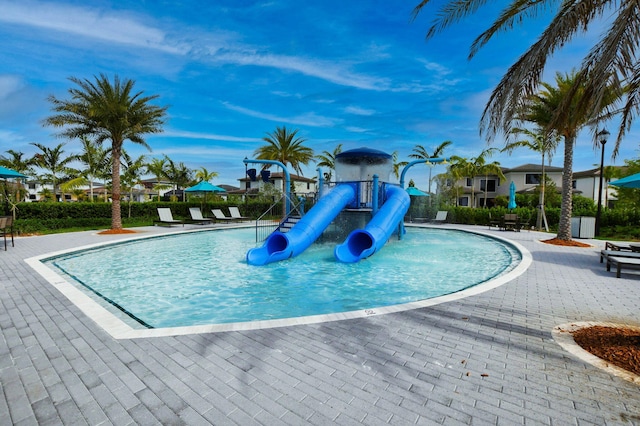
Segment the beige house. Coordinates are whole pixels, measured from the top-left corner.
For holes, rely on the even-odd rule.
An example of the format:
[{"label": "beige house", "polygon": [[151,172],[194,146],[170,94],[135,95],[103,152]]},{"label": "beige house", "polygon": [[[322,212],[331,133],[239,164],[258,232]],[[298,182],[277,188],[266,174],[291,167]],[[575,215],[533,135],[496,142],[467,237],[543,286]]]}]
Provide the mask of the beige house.
[{"label": "beige house", "polygon": [[[517,193],[525,193],[533,191],[540,181],[542,172],[542,168],[540,164],[527,164],[511,168],[501,168],[506,179],[502,180],[496,175],[476,176],[474,179],[470,178],[463,178],[455,184],[463,189],[462,190],[458,199],[458,205],[461,206],[471,207],[473,191],[473,207],[481,207],[485,205],[485,187],[486,189],[486,205],[490,207],[495,205],[495,198],[500,195],[508,197],[511,181],[515,184]],[[559,167],[545,166],[545,173],[560,189],[562,184],[562,173],[563,169]]]},{"label": "beige house", "polygon": [[[239,179],[240,183],[240,191],[251,192],[262,191],[266,183],[270,183],[279,191],[285,192],[285,177],[283,172],[276,172],[274,173],[270,173],[263,178],[259,172],[254,179],[247,177]],[[304,196],[311,197],[316,193],[317,189],[316,179],[306,178],[306,177],[293,174],[289,174],[293,187],[292,191],[298,196]]]},{"label": "beige house", "polygon": [[[593,199],[597,203],[599,195],[600,173],[599,167],[589,170],[573,173],[572,188],[583,196]],[[601,200],[602,206],[607,207],[612,207],[611,204],[617,200],[617,193],[615,187],[609,187],[608,184],[610,180],[603,176],[603,184]]]}]

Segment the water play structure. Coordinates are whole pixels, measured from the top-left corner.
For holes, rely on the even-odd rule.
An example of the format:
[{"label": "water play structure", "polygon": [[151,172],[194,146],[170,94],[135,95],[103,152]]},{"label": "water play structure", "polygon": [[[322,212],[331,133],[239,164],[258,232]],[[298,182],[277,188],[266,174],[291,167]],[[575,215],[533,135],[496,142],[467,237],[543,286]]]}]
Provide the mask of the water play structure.
[{"label": "water play structure", "polygon": [[[290,258],[299,255],[313,243],[331,227],[331,232],[347,235],[343,242],[335,247],[334,256],[340,262],[353,263],[370,256],[380,250],[394,233],[401,237],[404,231],[403,219],[409,208],[410,198],[402,186],[389,181],[393,168],[392,156],[381,151],[368,148],[359,148],[339,153],[335,159],[336,181],[325,191],[323,187],[322,177],[320,173],[320,199],[288,232],[277,230],[268,236],[261,247],[250,249],[245,257],[250,265],[262,265]],[[263,162],[269,164],[280,164],[276,162],[261,160],[244,160],[248,162]],[[406,171],[407,167],[402,174],[403,179]],[[413,163],[426,162],[420,160]]]}]

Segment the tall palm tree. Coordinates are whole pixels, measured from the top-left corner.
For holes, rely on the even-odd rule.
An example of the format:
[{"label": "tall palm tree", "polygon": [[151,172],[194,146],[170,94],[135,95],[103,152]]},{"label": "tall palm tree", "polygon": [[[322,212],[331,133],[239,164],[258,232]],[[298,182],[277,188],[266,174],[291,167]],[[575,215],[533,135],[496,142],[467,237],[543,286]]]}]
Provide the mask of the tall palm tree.
[{"label": "tall palm tree", "polygon": [[128,153],[123,150],[122,155],[122,163],[123,173],[121,177],[122,188],[129,193],[128,202],[128,217],[131,218],[131,207],[133,196],[133,191],[136,185],[142,184],[142,177],[146,169],[145,156],[141,155],[134,159],[129,156]]},{"label": "tall palm tree", "polygon": [[401,168],[402,168],[408,164],[408,162],[406,161],[398,161],[398,157],[399,155],[398,151],[394,151],[392,154],[393,174],[395,175],[396,179],[399,179],[400,175]]},{"label": "tall palm tree", "polygon": [[332,152],[324,151],[320,154],[315,156],[316,160],[320,160],[317,164],[318,167],[327,167],[330,171],[324,173],[324,177],[326,181],[331,181],[332,177],[332,172],[335,171],[335,160],[336,156],[342,152],[342,144],[338,144]]},{"label": "tall palm tree", "polygon": [[541,231],[544,222],[545,229],[548,231],[548,225],[546,221],[545,208],[545,185],[546,181],[545,166],[545,156],[548,160],[549,164],[551,163],[553,154],[560,141],[560,137],[555,132],[547,133],[542,129],[538,128],[534,131],[527,129],[514,128],[511,133],[518,136],[523,135],[527,138],[507,143],[502,151],[511,154],[516,148],[524,147],[541,154],[541,162],[540,191],[538,207],[537,223],[536,228]]},{"label": "tall palm tree", "polygon": [[488,185],[487,186],[488,175],[497,175],[502,179],[506,179],[499,164],[501,163],[494,161],[488,164],[487,159],[495,152],[496,148],[486,148],[477,156],[470,159],[461,158],[456,156],[452,157],[452,166],[450,167],[457,175],[471,179],[471,207],[475,207],[475,177],[485,175],[485,187],[484,192],[485,196],[484,200],[486,205]]},{"label": "tall palm tree", "polygon": [[[33,167],[35,165],[33,157],[29,158],[22,152],[9,149],[5,152],[10,156],[0,156],[0,165],[9,168],[25,175],[29,176],[34,174]],[[13,194],[15,202],[23,201],[27,193],[23,186],[22,180],[18,180],[13,186]],[[7,185],[3,185],[5,191],[8,191]]]},{"label": "tall palm tree", "polygon": [[167,107],[160,107],[149,104],[159,96],[143,96],[143,92],[134,92],[135,81],[127,79],[122,80],[116,75],[111,83],[106,75],[102,74],[93,82],[87,79],[69,78],[77,87],[69,89],[70,100],[63,100],[51,95],[48,99],[52,103],[55,114],[45,119],[45,124],[57,127],[64,127],[60,135],[71,139],[86,136],[92,138],[99,144],[111,140],[112,176],[112,230],[122,230],[120,203],[121,194],[120,181],[120,164],[123,145],[126,140],[148,147],[144,135],[162,132]]},{"label": "tall palm tree", "polygon": [[219,175],[218,172],[213,171],[209,171],[204,167],[200,167],[199,169],[195,171],[195,178],[199,181],[204,181],[208,182]]},{"label": "tall palm tree", "polygon": [[282,127],[276,127],[276,130],[262,138],[268,144],[258,148],[254,152],[254,156],[259,159],[278,161],[287,166],[289,163],[297,174],[303,175],[301,166],[306,165],[313,159],[314,154],[312,149],[301,145],[307,140],[297,136],[298,129],[290,131],[284,126]]},{"label": "tall palm tree", "polygon": [[[438,158],[443,155],[445,148],[454,143],[448,139],[437,146],[430,154],[423,145],[417,144],[413,149],[414,153],[410,154],[409,158],[420,159],[427,161],[432,158]],[[431,196],[432,176],[432,166],[433,165],[429,164],[428,192]],[[431,199],[429,196],[429,203],[431,203]]]},{"label": "tall palm tree", "polygon": [[170,185],[162,184],[161,180],[166,178],[167,157],[166,155],[162,158],[152,158],[150,162],[146,164],[147,172],[153,174],[156,179],[156,183],[153,188],[154,190],[158,191],[158,200],[160,200],[160,190],[170,189]]},{"label": "tall palm tree", "polygon": [[[52,183],[54,198],[57,193],[58,187],[60,182],[64,176],[68,175],[68,165],[77,159],[77,155],[71,155],[65,156],[63,146],[64,148],[65,143],[61,143],[56,146],[51,148],[39,143],[30,143],[41,151],[34,155],[34,163],[47,172],[41,177],[44,182]],[[62,199],[64,202],[64,195]]]},{"label": "tall palm tree", "polygon": [[[573,103],[573,97],[578,95],[587,103],[586,114],[595,120],[611,104],[607,99],[611,91],[621,94],[625,85],[622,118],[614,151],[615,155],[626,132],[630,127],[637,113],[640,100],[640,70],[637,53],[640,49],[640,3],[633,1],[622,1],[606,0],[598,2],[590,1],[529,1],[513,0],[502,11],[489,28],[476,38],[470,48],[470,59],[497,34],[510,30],[517,24],[554,13],[553,18],[534,43],[509,69],[493,92],[486,106],[481,119],[482,130],[486,132],[487,138],[491,139],[499,132],[509,133],[512,120],[529,97],[535,94],[541,81],[548,58],[576,37],[588,31],[591,25],[599,25],[606,19],[608,27],[606,31],[597,30],[601,35],[584,59],[574,81],[574,90],[569,92],[563,102],[563,109]],[[431,38],[453,24],[477,12],[481,6],[494,4],[483,0],[458,1],[452,0],[442,5],[433,24],[428,30],[427,38]],[[412,13],[416,17],[431,0],[421,0]],[[563,121],[558,114],[553,120]]]},{"label": "tall palm tree", "polygon": [[82,146],[82,153],[77,156],[77,159],[86,166],[76,174],[76,177],[65,183],[66,190],[72,191],[80,186],[89,185],[89,198],[92,203],[94,200],[94,180],[98,178],[104,178],[110,174],[110,149],[105,149],[100,145],[96,144],[85,136],[80,138]]},{"label": "tall palm tree", "polygon": [[[165,169],[164,174],[168,181],[171,182],[176,190],[187,187],[190,181],[192,181],[192,171],[182,162],[176,163],[171,159],[165,155],[166,164],[167,164]],[[187,200],[183,191],[183,201]]]}]

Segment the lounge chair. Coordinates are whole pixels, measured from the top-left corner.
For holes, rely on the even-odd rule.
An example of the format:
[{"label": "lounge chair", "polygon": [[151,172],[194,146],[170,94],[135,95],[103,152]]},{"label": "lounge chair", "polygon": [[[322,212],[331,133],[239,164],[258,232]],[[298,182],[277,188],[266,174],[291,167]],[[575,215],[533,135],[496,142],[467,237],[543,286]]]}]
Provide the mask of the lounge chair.
[{"label": "lounge chair", "polygon": [[605,242],[605,250],[618,251],[625,251],[640,252],[640,244],[636,243],[636,244]]},{"label": "lounge chair", "polygon": [[197,207],[190,207],[189,210],[191,217],[191,222],[193,223],[205,225],[203,224],[209,224],[213,223],[213,219],[211,218],[207,218],[203,217],[201,210]]},{"label": "lounge chair", "polygon": [[445,223],[447,219],[448,211],[438,211],[435,218],[434,219],[429,222],[431,223]]},{"label": "lounge chair", "polygon": [[640,269],[640,253],[634,252],[615,250],[602,250],[600,254],[600,262],[602,263],[604,258],[606,261],[606,270],[610,271],[612,265],[616,265],[616,278],[620,278],[622,269]]},{"label": "lounge chair", "polygon": [[228,209],[232,218],[239,220],[249,220],[252,218],[248,217],[242,216],[239,211],[238,207],[232,206],[231,205]]},{"label": "lounge chair", "polygon": [[234,221],[238,219],[231,217],[229,217],[225,216],[221,209],[213,209],[211,210],[217,222],[218,220],[223,221]]},{"label": "lounge chair", "polygon": [[170,226],[174,224],[182,224],[184,227],[184,221],[178,220],[173,219],[172,213],[170,208],[157,208],[158,214],[159,216],[159,220],[154,220],[154,225],[159,224],[165,224]]},{"label": "lounge chair", "polygon": [[10,234],[11,236],[11,246],[15,248],[14,239],[13,216],[4,216],[0,218],[0,231],[4,237],[4,241],[5,251],[7,250],[7,235]]}]

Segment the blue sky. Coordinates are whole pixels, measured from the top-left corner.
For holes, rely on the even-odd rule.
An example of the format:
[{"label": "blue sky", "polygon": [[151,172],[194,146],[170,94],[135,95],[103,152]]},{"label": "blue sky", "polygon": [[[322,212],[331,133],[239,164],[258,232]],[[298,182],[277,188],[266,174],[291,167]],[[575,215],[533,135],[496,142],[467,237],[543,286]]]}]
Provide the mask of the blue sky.
[{"label": "blue sky", "polygon": [[[281,125],[297,130],[315,152],[332,151],[340,142],[345,150],[365,146],[389,152],[398,151],[400,160],[406,160],[417,143],[432,149],[447,139],[453,142],[445,154],[474,158],[487,144],[478,134],[479,117],[491,92],[504,73],[540,33],[545,18],[493,40],[471,61],[466,60],[470,43],[495,17],[489,10],[426,42],[424,37],[432,16],[425,12],[412,22],[410,13],[418,0],[350,2],[331,0],[296,2],[289,0],[257,1],[232,0],[202,1],[63,1],[0,0],[0,137],[0,153],[12,148],[30,155],[36,152],[30,141],[52,146],[66,140],[55,138],[55,129],[41,126],[51,111],[47,96],[66,98],[71,76],[90,79],[102,73],[136,80],[136,89],[148,95],[160,95],[157,104],[170,106],[164,133],[146,138],[153,152],[128,142],[124,146],[132,155],[167,156],[194,169],[204,167],[220,174],[212,183],[237,185],[245,170],[242,160],[264,143],[261,138]],[[545,80],[552,81],[556,71],[567,72],[577,65],[600,30],[595,28],[550,60]],[[587,129],[579,136],[574,161],[574,172],[591,168],[600,161]],[[537,154],[521,149],[510,156],[500,154],[492,157],[508,168],[541,161]],[[623,159],[638,157],[637,131],[631,130],[614,164],[623,165]],[[427,188],[427,167],[416,166],[406,175],[420,187]],[[78,141],[66,141],[65,152],[79,153]],[[553,156],[553,165],[562,166],[562,149]],[[305,176],[315,177],[315,164],[305,168]],[[491,145],[501,149],[505,141],[499,138]],[[439,165],[434,174],[445,170]],[[611,163],[608,148],[606,164]]]}]

